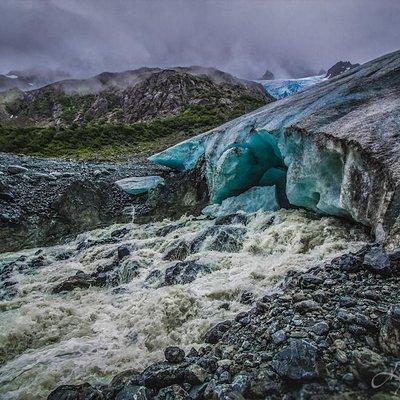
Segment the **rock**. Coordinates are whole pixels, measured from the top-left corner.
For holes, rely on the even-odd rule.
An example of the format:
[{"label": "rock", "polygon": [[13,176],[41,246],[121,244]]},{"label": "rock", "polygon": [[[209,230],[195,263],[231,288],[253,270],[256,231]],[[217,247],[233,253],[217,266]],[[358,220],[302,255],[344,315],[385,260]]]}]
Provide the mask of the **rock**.
[{"label": "rock", "polygon": [[160,389],[164,387],[170,386],[181,383],[183,380],[183,375],[182,368],[178,366],[174,365],[170,365],[163,363],[156,363],[145,369],[142,374],[142,378],[145,386],[152,389]]},{"label": "rock", "polygon": [[151,400],[152,398],[151,393],[147,388],[143,386],[138,386],[128,385],[126,386],[125,386],[119,391],[115,397],[115,400]]},{"label": "rock", "polygon": [[184,240],[178,240],[178,241],[170,245],[166,250],[163,255],[163,259],[166,260],[182,260],[186,258],[191,252],[190,248],[190,244],[188,243]]},{"label": "rock", "polygon": [[339,61],[331,67],[328,70],[326,74],[326,78],[332,78],[337,76],[351,69],[359,66],[361,64],[355,63],[357,64],[352,64],[351,62],[347,61]]},{"label": "rock", "polygon": [[400,357],[400,305],[393,305],[388,312],[383,325],[380,331],[379,338],[379,343],[383,351],[388,354],[396,357]]},{"label": "rock", "polygon": [[390,261],[388,256],[385,250],[380,246],[373,246],[364,256],[363,267],[372,272],[383,275],[387,275],[391,273],[390,265]]},{"label": "rock", "polygon": [[255,301],[253,292],[248,291],[244,291],[241,296],[240,301],[240,303],[245,304],[251,304]]},{"label": "rock", "polygon": [[274,79],[274,75],[270,70],[269,72],[268,68],[259,80],[274,80],[275,78]]},{"label": "rock", "polygon": [[381,373],[386,371],[385,363],[384,358],[375,352],[367,348],[361,348],[363,349],[355,350],[352,352],[356,368],[361,378],[361,379],[365,380],[367,384],[370,384],[373,377]]},{"label": "rock", "polygon": [[206,379],[208,375],[206,371],[200,366],[196,364],[191,364],[182,370],[184,382],[186,382],[192,385],[198,385],[203,383]]},{"label": "rock", "polygon": [[20,174],[28,172],[28,168],[18,165],[10,165],[7,167],[7,171],[8,173],[16,175],[16,174]]},{"label": "rock", "polygon": [[311,311],[317,311],[321,309],[321,307],[316,301],[312,300],[304,300],[299,302],[294,305],[295,309],[302,313],[305,313]]},{"label": "rock", "polygon": [[199,273],[205,274],[211,272],[211,269],[208,267],[197,263],[193,261],[186,262],[180,262],[171,267],[167,268],[165,274],[164,285],[168,285],[185,284],[189,283],[196,279],[196,278]]},{"label": "rock", "polygon": [[48,395],[47,400],[104,400],[104,398],[100,392],[92,387],[89,383],[83,383],[85,384],[75,386],[73,385],[64,385],[60,386],[53,391]]},{"label": "rock", "polygon": [[281,378],[285,380],[304,381],[318,379],[322,376],[322,365],[320,355],[318,350],[316,347],[304,340],[294,340],[282,350],[274,355],[271,365]]},{"label": "rock", "polygon": [[278,345],[282,343],[286,340],[286,332],[283,330],[279,330],[277,331],[271,335],[272,340],[274,344]]},{"label": "rock", "polygon": [[221,227],[221,229],[213,238],[207,246],[207,249],[216,251],[237,252],[241,250],[243,245],[244,237],[246,230],[244,228],[226,227]]},{"label": "rock", "polygon": [[75,276],[71,276],[61,283],[56,286],[52,289],[52,293],[57,294],[57,293],[71,291],[78,288],[81,289],[86,289],[91,286],[95,286],[99,283],[90,275],[86,274],[82,272],[78,272]]},{"label": "rock", "polygon": [[178,347],[174,346],[170,346],[166,348],[164,352],[165,358],[167,361],[173,364],[178,364],[184,361],[185,357],[185,352],[181,349]]},{"label": "rock", "polygon": [[167,387],[160,390],[157,396],[154,397],[154,400],[190,400],[191,398],[187,392],[181,386],[177,385],[173,385],[168,387]]},{"label": "rock", "polygon": [[214,221],[215,225],[235,225],[237,224],[246,225],[248,222],[249,217],[247,215],[240,213],[236,213],[234,214],[230,214],[216,218],[215,223]]},{"label": "rock", "polygon": [[214,344],[221,340],[222,337],[227,330],[228,330],[232,323],[231,321],[226,321],[218,324],[211,328],[206,334],[204,340],[207,344],[208,343]]},{"label": "rock", "polygon": [[341,256],[334,260],[338,265],[341,270],[347,272],[355,272],[359,270],[361,264],[360,259],[350,254],[346,254],[342,256]]},{"label": "rock", "polygon": [[130,251],[129,247],[125,245],[122,245],[118,247],[117,252],[117,256],[119,260],[121,260],[126,257],[130,255]]},{"label": "rock", "polygon": [[321,336],[325,335],[329,332],[330,328],[328,323],[324,322],[318,322],[311,327],[310,330],[317,335]]},{"label": "rock", "polygon": [[301,287],[306,288],[313,288],[322,284],[324,280],[312,274],[308,273],[305,273],[301,275],[300,284]]},{"label": "rock", "polygon": [[212,226],[206,229],[194,238],[191,244],[191,252],[198,252],[205,242],[208,250],[220,251],[235,252],[241,250],[243,243],[243,237],[246,231],[246,229],[242,227],[235,227],[220,225]]},{"label": "rock", "polygon": [[134,386],[141,386],[142,382],[142,378],[140,373],[137,370],[131,369],[122,372],[116,375],[112,380],[110,384],[110,386],[116,387],[127,386],[127,385]]}]

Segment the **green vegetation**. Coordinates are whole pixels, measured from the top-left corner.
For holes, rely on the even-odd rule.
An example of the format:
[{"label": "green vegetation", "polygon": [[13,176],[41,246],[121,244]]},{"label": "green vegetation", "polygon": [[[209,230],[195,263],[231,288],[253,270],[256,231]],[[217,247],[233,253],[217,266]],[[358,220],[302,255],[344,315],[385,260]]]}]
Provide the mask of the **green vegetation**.
[{"label": "green vegetation", "polygon": [[[191,106],[179,115],[164,119],[132,124],[110,123],[94,121],[81,125],[71,123],[64,127],[57,128],[51,127],[22,127],[0,126],[0,151],[22,154],[55,157],[70,157],[82,159],[114,159],[141,152],[152,153],[195,135],[213,128],[227,121],[264,105],[263,101],[247,97],[241,97],[232,108],[223,105],[215,106]],[[72,101],[69,105],[64,104],[64,116],[67,120],[73,116],[76,110]]]}]

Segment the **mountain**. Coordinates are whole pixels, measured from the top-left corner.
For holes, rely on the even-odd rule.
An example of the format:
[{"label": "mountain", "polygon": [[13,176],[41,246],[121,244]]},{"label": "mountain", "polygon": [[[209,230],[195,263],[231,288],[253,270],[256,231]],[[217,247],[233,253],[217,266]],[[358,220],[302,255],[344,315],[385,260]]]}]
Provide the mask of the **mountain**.
[{"label": "mountain", "polygon": [[339,61],[330,68],[328,70],[326,74],[326,78],[332,78],[337,76],[347,71],[360,65],[361,64],[353,64],[349,61]]},{"label": "mountain", "polygon": [[274,80],[275,78],[273,73],[267,69],[260,79],[258,80]]},{"label": "mountain", "polygon": [[138,149],[144,142],[146,147],[150,142],[175,135],[177,139],[212,128],[223,122],[255,109],[273,100],[258,83],[242,80],[216,69],[195,66],[165,69],[155,68],[143,68],[117,73],[103,73],[88,79],[72,79],[60,81],[35,90],[19,93],[13,96],[0,95],[0,115],[2,127],[0,134],[0,143],[7,151],[46,155],[74,155],[101,150],[105,147],[119,146],[119,150],[130,152],[134,148]]}]

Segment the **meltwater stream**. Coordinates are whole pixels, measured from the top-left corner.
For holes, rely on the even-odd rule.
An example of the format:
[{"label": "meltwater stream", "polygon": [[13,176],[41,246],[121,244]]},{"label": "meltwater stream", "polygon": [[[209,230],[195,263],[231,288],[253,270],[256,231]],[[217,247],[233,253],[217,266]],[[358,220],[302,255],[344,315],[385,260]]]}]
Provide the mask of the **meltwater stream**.
[{"label": "meltwater stream", "polygon": [[[319,217],[301,210],[282,210],[274,212],[260,212],[250,217],[245,225],[243,219],[231,222],[229,226],[221,226],[219,232],[233,232],[233,236],[211,237],[216,221],[205,218],[184,217],[177,221],[166,221],[144,225],[130,224],[112,226],[80,235],[75,241],[65,245],[0,255],[0,267],[9,283],[3,287],[3,299],[0,303],[0,399],[44,399],[52,389],[61,384],[87,381],[92,384],[107,382],[117,373],[130,368],[142,369],[151,363],[163,359],[163,348],[174,343],[186,349],[202,345],[202,336],[213,324],[229,318],[251,306],[240,303],[241,294],[248,290],[258,296],[271,289],[289,269],[301,269],[324,262],[343,252],[359,249],[368,239],[363,230],[333,218]],[[130,253],[119,267],[119,286],[92,287],[63,293],[53,293],[52,289],[79,270],[89,274],[110,263],[119,246],[126,244],[130,249]],[[165,260],[163,256],[182,241],[196,244],[186,259],[206,267],[192,282],[185,284],[165,285],[165,270],[179,262],[175,260]]]}]

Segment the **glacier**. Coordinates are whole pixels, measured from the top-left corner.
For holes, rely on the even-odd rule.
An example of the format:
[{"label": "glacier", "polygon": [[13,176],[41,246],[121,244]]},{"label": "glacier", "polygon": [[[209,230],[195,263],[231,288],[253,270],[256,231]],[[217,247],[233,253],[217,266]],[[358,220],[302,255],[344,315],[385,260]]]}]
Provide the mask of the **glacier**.
[{"label": "glacier", "polygon": [[281,99],[303,90],[327,79],[324,75],[318,75],[304,78],[296,79],[286,79],[264,80],[257,80],[258,83],[262,84],[265,90],[276,99]]},{"label": "glacier", "polygon": [[158,176],[146,176],[142,177],[131,177],[119,180],[114,183],[127,193],[132,195],[136,195],[146,193],[160,185],[164,185],[165,181],[162,177]]},{"label": "glacier", "polygon": [[307,89],[272,103],[205,133],[187,140],[150,157],[153,162],[182,170],[195,168],[200,159],[205,161],[205,177],[209,190],[211,204],[221,204],[224,200],[241,194],[253,187],[274,187],[280,207],[296,206],[312,210],[319,213],[348,218],[371,227],[378,241],[385,241],[388,237],[400,239],[400,101],[400,51],[379,58],[349,71],[331,80],[325,80]]}]

